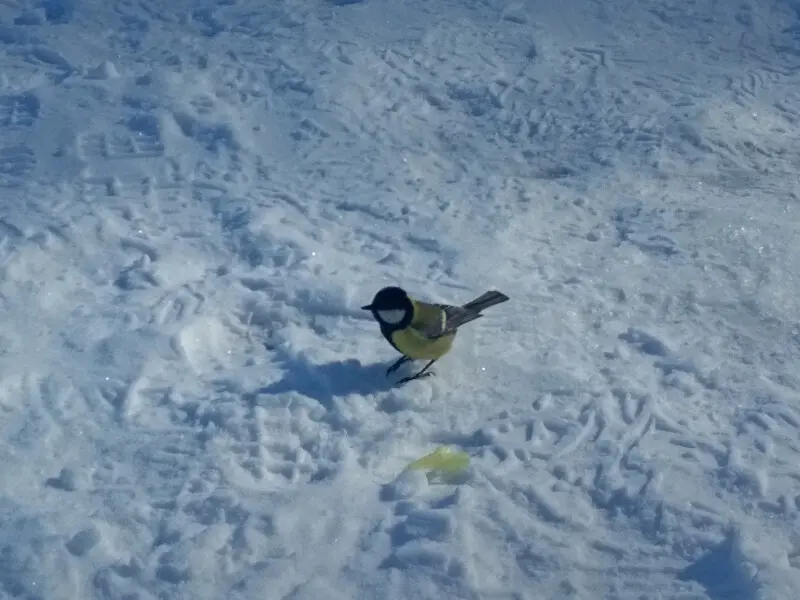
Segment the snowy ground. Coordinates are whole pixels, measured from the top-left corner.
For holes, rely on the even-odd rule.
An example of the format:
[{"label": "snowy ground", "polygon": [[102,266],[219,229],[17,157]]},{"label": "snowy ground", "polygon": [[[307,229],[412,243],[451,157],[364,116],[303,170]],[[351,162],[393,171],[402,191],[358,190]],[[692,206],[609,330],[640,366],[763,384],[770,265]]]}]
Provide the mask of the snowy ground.
[{"label": "snowy ground", "polygon": [[[718,3],[712,0],[496,0],[309,0],[1,0],[0,5],[0,352],[0,599],[82,600],[619,599],[795,600],[800,588],[800,7],[796,1]],[[434,377],[394,389],[383,373],[395,356],[360,306],[387,283],[399,283],[424,299],[463,302],[493,286],[512,298],[466,329]],[[467,477],[445,485],[399,476],[407,464],[443,444],[463,449],[473,457]]]}]

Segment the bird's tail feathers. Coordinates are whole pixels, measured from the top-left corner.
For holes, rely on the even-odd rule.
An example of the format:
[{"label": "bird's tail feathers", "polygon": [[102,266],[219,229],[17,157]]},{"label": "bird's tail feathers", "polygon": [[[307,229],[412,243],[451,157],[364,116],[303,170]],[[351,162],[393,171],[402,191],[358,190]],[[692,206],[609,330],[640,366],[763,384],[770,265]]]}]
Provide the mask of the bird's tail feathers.
[{"label": "bird's tail feathers", "polygon": [[479,313],[487,308],[504,302],[509,300],[509,297],[498,291],[492,290],[486,292],[480,296],[462,306],[462,308],[471,312]]},{"label": "bird's tail feathers", "polygon": [[460,307],[455,307],[451,306],[445,307],[446,321],[446,332],[452,331],[462,326],[467,323],[482,317],[481,311],[495,305],[510,300],[507,296],[497,291],[489,291]]}]

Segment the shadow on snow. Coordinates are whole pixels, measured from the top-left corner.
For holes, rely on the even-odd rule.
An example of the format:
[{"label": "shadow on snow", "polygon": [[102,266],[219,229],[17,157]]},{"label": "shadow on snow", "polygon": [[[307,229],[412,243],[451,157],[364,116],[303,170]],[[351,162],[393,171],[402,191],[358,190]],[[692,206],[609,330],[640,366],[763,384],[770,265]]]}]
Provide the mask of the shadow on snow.
[{"label": "shadow on snow", "polygon": [[390,390],[394,387],[396,374],[392,377],[386,377],[386,371],[390,363],[371,363],[365,365],[355,359],[317,364],[312,364],[302,358],[286,360],[284,377],[278,381],[259,389],[257,393],[270,394],[277,394],[289,392],[295,392],[316,400],[326,408],[330,409],[334,398],[352,394],[367,395]]}]

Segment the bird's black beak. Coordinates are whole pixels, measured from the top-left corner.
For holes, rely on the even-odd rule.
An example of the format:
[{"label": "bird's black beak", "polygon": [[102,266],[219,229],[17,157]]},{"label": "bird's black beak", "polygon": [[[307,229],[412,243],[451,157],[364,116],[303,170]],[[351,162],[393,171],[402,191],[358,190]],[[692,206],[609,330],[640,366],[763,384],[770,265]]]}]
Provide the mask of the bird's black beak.
[{"label": "bird's black beak", "polygon": [[361,307],[363,310],[367,310],[371,311],[373,310],[373,306],[371,305],[366,305]]}]

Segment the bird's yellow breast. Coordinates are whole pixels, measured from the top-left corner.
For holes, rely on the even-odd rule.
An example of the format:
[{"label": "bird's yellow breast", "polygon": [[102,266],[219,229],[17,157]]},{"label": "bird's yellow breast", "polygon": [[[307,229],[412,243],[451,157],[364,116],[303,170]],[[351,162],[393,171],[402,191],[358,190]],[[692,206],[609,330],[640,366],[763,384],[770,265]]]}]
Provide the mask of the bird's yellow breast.
[{"label": "bird's yellow breast", "polygon": [[400,352],[409,357],[416,360],[424,359],[429,360],[437,359],[447,353],[451,348],[454,337],[454,333],[433,339],[430,339],[412,328],[407,328],[402,330],[396,331],[391,334],[391,340],[393,344]]}]

